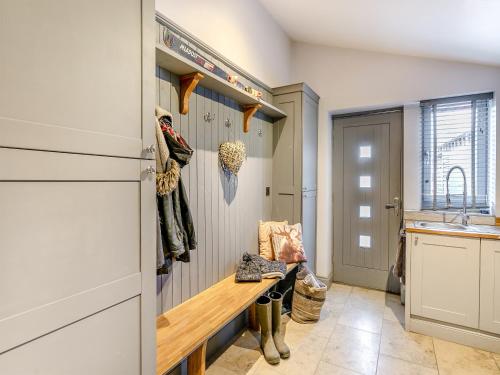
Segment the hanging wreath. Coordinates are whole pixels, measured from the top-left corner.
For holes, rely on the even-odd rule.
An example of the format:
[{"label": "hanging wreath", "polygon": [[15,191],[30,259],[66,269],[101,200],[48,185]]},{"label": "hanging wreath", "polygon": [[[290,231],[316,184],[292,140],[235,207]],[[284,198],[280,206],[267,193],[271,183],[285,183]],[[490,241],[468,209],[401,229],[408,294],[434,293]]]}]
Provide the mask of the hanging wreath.
[{"label": "hanging wreath", "polygon": [[219,147],[219,158],[221,166],[224,171],[233,173],[236,176],[243,162],[246,157],[246,151],[244,143],[240,141],[236,141],[234,142],[226,142],[222,143]]}]

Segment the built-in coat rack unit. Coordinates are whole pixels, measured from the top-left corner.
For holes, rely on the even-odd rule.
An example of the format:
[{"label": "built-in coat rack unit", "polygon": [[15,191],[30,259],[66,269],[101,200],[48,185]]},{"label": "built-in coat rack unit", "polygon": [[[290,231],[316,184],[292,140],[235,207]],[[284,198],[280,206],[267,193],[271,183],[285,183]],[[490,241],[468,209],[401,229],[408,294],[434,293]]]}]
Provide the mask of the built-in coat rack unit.
[{"label": "built-in coat rack unit", "polygon": [[211,89],[236,101],[241,105],[244,115],[243,131],[247,133],[250,129],[250,121],[258,110],[275,120],[286,117],[286,113],[267,102],[235,86],[209,71],[204,69],[196,64],[166,47],[160,44],[156,44],[156,63],[163,68],[180,77],[181,91],[180,96],[180,114],[187,114],[189,110],[189,97],[201,81],[204,87]]}]

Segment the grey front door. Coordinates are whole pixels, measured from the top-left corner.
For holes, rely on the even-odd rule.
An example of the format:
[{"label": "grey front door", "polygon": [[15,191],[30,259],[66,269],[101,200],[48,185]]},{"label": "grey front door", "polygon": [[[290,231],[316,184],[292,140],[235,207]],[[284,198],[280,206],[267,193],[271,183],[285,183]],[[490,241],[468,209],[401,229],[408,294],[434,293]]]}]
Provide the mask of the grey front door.
[{"label": "grey front door", "polygon": [[389,271],[395,259],[399,238],[399,229],[401,218],[401,161],[402,139],[402,111],[392,111],[386,113],[347,117],[334,120],[334,242],[334,272],[333,276],[335,281],[377,289],[397,291],[398,287],[395,279]]}]

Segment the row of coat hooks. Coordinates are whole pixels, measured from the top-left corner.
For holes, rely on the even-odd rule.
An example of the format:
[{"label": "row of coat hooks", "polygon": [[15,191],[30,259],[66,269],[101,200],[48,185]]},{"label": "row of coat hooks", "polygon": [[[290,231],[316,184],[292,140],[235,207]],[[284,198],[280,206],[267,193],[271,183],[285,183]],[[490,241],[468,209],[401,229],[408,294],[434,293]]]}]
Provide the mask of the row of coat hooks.
[{"label": "row of coat hooks", "polygon": [[[206,112],[203,117],[206,122],[210,123],[215,120],[215,113]],[[229,128],[233,125],[228,117],[224,122],[224,125],[228,128]],[[263,136],[263,132],[262,129],[258,129],[257,132],[257,133],[261,138]]]},{"label": "row of coat hooks", "polygon": [[[204,77],[204,75],[198,72],[194,72],[180,77],[180,114],[187,114],[189,111],[189,100],[190,96],[195,89],[198,84]],[[255,114],[262,106],[261,104],[243,105],[244,117],[243,126],[243,130],[245,133],[249,132],[251,119]]]}]

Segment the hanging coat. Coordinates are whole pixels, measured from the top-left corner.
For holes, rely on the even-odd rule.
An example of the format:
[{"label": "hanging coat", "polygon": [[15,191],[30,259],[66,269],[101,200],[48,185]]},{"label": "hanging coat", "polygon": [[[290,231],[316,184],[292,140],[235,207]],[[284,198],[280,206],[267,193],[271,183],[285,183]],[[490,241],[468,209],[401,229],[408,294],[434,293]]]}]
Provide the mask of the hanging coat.
[{"label": "hanging coat", "polygon": [[[171,125],[171,117],[164,115],[159,118],[159,122],[169,151],[169,158],[166,164],[165,170],[165,174],[174,173],[178,175],[178,182],[176,186],[170,193],[162,195],[157,195],[157,203],[161,226],[161,231],[164,247],[164,254],[166,259],[176,258],[178,260],[185,262],[190,262],[190,257],[189,250],[195,249],[197,244],[196,239],[194,225],[190,211],[188,198],[180,174],[180,168],[188,164],[193,152],[182,137],[175,133]],[[168,270],[163,266],[158,273],[166,273]]]}]

